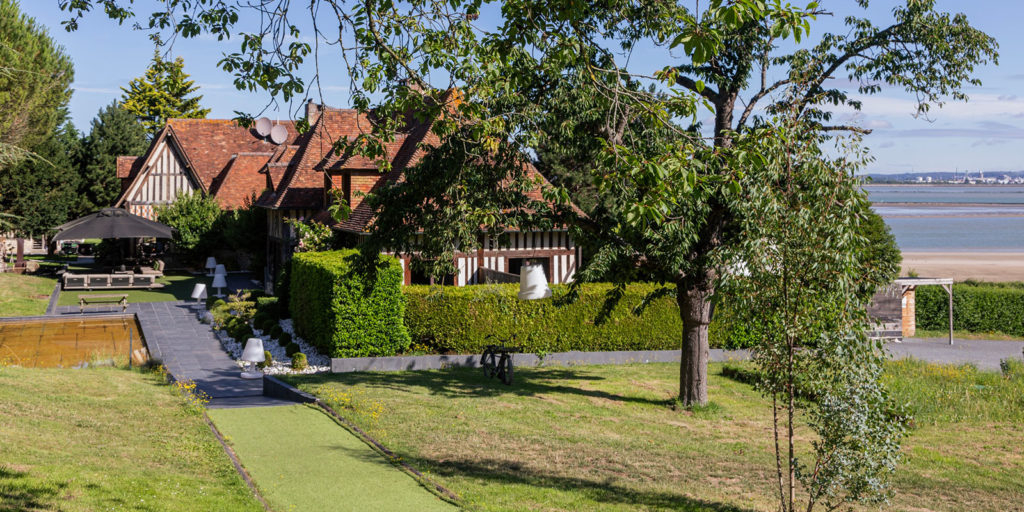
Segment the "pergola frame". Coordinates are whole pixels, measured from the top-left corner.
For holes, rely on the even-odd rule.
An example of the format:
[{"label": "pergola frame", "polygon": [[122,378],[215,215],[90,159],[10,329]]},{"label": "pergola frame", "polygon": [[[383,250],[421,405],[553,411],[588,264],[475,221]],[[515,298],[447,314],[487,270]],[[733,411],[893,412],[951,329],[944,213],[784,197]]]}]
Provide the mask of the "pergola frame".
[{"label": "pergola frame", "polygon": [[952,288],[953,282],[953,278],[931,278],[911,277],[897,278],[894,282],[900,286],[901,297],[903,297],[908,290],[915,289],[919,286],[932,285],[939,285],[947,292],[948,296],[949,345],[953,345],[953,292]]}]

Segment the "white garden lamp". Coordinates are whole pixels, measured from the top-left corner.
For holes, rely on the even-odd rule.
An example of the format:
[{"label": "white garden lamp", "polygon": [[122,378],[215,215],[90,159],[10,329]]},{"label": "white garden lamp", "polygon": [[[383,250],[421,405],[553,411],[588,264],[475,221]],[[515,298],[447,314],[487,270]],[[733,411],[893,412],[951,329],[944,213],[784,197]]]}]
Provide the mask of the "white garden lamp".
[{"label": "white garden lamp", "polygon": [[552,291],[548,285],[548,282],[542,265],[538,263],[527,263],[521,266],[520,275],[520,290],[517,297],[521,300],[534,300],[548,298],[552,296]]},{"label": "white garden lamp", "polygon": [[215,257],[209,256],[206,261],[205,267],[207,270],[207,275],[212,276],[215,268],[217,267],[217,263]]},{"label": "white garden lamp", "polygon": [[226,278],[226,274],[215,274],[211,286],[217,289],[215,296],[219,298],[224,296],[221,289],[227,287]]},{"label": "white garden lamp", "polygon": [[191,297],[197,300],[197,304],[202,300],[207,299],[207,294],[206,285],[203,283],[195,283],[191,296]]},{"label": "white garden lamp", "polygon": [[215,267],[214,275],[226,275],[227,273],[225,265],[221,264],[217,264]]},{"label": "white garden lamp", "polygon": [[247,363],[247,368],[241,374],[241,378],[246,379],[259,379],[263,377],[262,372],[256,370],[255,365],[265,361],[265,355],[262,340],[259,338],[249,338],[246,343],[244,350],[240,359]]}]

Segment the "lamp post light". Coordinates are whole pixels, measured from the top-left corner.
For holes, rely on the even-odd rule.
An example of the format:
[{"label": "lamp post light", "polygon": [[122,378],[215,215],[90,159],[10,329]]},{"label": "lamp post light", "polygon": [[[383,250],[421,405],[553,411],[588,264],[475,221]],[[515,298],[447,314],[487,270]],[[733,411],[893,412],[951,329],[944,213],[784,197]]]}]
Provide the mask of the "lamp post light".
[{"label": "lamp post light", "polygon": [[207,270],[207,276],[213,276],[214,269],[218,266],[216,260],[213,256],[209,256],[206,261],[205,267]]},{"label": "lamp post light", "polygon": [[192,298],[196,299],[198,305],[202,300],[207,299],[207,293],[206,284],[202,283],[195,283],[191,296]]},{"label": "lamp post light", "polygon": [[520,290],[517,297],[521,300],[536,300],[552,297],[552,291],[548,284],[544,269],[540,263],[532,262],[528,262],[522,265],[520,272]]},{"label": "lamp post light", "polygon": [[227,287],[226,278],[225,274],[215,274],[211,286],[217,289],[217,294],[216,292],[215,297],[221,298],[225,296],[224,295],[221,288]]},{"label": "lamp post light", "polygon": [[256,370],[255,365],[265,361],[265,357],[263,344],[261,338],[249,338],[247,341],[241,357],[241,360],[247,363],[247,368],[241,372],[241,378],[246,379],[262,379],[263,373]]}]

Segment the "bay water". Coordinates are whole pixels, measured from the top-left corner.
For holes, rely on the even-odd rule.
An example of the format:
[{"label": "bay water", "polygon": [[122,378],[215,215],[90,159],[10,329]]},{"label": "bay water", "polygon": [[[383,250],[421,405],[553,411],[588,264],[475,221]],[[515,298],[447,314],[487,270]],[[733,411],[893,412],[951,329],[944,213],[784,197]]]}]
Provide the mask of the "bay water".
[{"label": "bay water", "polygon": [[891,228],[901,250],[924,252],[1024,252],[1024,185],[947,185],[909,184],[905,185],[866,185],[865,189],[876,210]]}]

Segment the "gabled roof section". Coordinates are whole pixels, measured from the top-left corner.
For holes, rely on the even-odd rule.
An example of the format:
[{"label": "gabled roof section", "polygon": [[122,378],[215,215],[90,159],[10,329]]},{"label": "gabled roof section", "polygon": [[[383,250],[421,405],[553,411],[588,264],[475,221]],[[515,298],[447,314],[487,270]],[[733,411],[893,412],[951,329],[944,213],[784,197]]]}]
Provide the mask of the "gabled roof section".
[{"label": "gabled roof section", "polygon": [[[276,154],[282,146],[294,143],[297,136],[293,121],[279,122],[288,130],[288,139],[280,146],[259,136],[254,129],[241,127],[234,120],[206,119],[170,119],[167,125],[183,155],[204,189],[212,194],[211,189],[214,181],[225,171],[235,155],[246,153],[265,153]],[[264,162],[270,159],[269,155]]]},{"label": "gabled roof section", "polygon": [[[366,170],[379,168],[373,160],[356,155],[334,153],[334,142],[346,137],[351,140],[362,134],[369,134],[373,127],[371,118],[353,109],[336,109],[310,103],[306,114],[312,124],[308,132],[297,138],[296,143],[299,147],[279,183],[274,183],[275,188],[261,197],[257,204],[268,208],[281,209],[323,209],[324,179],[322,172],[334,172],[357,169]],[[392,174],[397,177],[404,168],[415,163],[422,154],[421,143],[436,144],[436,140],[426,125],[416,124],[405,132],[397,134],[394,141],[386,145],[387,154],[392,166]]]},{"label": "gabled roof section", "polygon": [[[146,154],[133,162],[126,177],[130,180],[116,204],[120,206],[142,178],[154,157],[155,149],[165,142],[184,162],[188,175],[203,192],[215,196],[224,195],[221,206],[231,208],[243,205],[241,198],[251,199],[254,195],[258,196],[267,186],[265,177],[256,175],[265,163],[286,152],[292,147],[298,135],[293,122],[289,121],[277,123],[286,128],[288,136],[282,145],[278,145],[258,135],[254,129],[241,127],[233,120],[209,119],[171,119],[153,140]],[[118,177],[122,175],[122,166],[128,166],[128,157],[118,157]],[[254,155],[260,155],[263,161],[257,166],[254,162]],[[240,155],[247,155],[236,165],[236,158]]]},{"label": "gabled roof section", "polygon": [[122,179],[133,177],[138,171],[144,161],[144,157],[134,156],[118,156],[116,160],[116,168],[117,178]]}]

